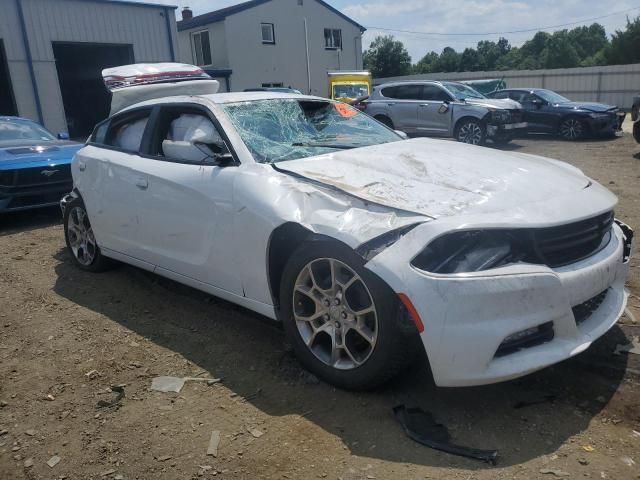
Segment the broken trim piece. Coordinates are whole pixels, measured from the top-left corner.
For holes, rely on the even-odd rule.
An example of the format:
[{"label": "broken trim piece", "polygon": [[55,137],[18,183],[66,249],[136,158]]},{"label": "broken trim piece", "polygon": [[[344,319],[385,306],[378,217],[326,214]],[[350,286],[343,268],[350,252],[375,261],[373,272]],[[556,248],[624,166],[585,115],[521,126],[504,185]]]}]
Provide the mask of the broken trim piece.
[{"label": "broken trim piece", "polygon": [[424,222],[416,222],[384,233],[365,242],[355,248],[356,253],[362,257],[365,261],[369,261],[381,252],[395,243],[406,234],[417,226],[422,224]]},{"label": "broken trim piece", "polygon": [[464,457],[483,461],[492,465],[496,465],[498,452],[495,450],[483,450],[456,445],[449,442],[449,433],[445,426],[435,422],[432,413],[423,411],[420,407],[405,407],[405,405],[399,405],[393,408],[394,415],[401,425],[408,437],[417,442],[433,449]]}]

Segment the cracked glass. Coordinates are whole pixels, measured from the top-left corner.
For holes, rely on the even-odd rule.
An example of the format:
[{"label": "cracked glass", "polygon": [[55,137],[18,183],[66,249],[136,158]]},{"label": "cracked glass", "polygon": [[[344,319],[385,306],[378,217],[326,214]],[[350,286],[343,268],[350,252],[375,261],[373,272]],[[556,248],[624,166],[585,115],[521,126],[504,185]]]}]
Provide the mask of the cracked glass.
[{"label": "cracked glass", "polygon": [[257,162],[268,163],[297,159],[343,150],[403,140],[400,136],[370,117],[347,104],[322,101],[290,99],[266,99],[253,101],[223,104],[222,107]]}]

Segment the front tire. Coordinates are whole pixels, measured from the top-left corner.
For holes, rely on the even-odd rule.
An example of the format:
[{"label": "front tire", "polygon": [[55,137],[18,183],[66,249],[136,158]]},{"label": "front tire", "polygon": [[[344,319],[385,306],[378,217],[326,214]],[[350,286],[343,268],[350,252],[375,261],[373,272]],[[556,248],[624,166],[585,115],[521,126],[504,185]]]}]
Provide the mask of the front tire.
[{"label": "front tire", "polygon": [[486,129],[480,120],[470,119],[462,119],[456,127],[454,134],[455,139],[460,142],[475,145],[482,145],[485,143],[486,135]]},{"label": "front tire", "polygon": [[366,390],[380,385],[396,375],[414,356],[408,352],[415,352],[415,340],[419,338],[415,326],[401,320],[398,297],[383,281],[364,267],[364,261],[348,247],[335,240],[304,242],[291,256],[284,270],[280,292],[280,315],[286,333],[300,362],[309,370],[330,384],[349,390]]},{"label": "front tire", "polygon": [[571,141],[580,140],[578,139],[584,138],[587,129],[584,123],[579,119],[575,117],[569,117],[563,120],[562,120],[558,128],[558,133],[563,139]]},{"label": "front tire", "polygon": [[111,261],[107,258],[103,256],[97,244],[89,219],[85,206],[81,198],[76,198],[67,204],[63,218],[64,226],[65,241],[74,263],[77,267],[83,270],[93,272],[99,272],[108,269],[111,265]]}]

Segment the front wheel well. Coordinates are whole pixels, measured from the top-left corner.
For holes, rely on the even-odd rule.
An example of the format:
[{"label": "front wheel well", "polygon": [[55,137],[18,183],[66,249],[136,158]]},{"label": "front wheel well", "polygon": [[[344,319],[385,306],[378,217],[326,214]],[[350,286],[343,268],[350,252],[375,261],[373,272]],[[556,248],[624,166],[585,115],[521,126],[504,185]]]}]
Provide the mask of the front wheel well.
[{"label": "front wheel well", "polygon": [[279,304],[281,279],[287,262],[292,252],[296,250],[303,242],[311,238],[318,237],[313,232],[299,224],[292,222],[287,222],[277,227],[271,234],[268,245],[267,258],[267,266],[268,282],[273,302],[277,308]]}]

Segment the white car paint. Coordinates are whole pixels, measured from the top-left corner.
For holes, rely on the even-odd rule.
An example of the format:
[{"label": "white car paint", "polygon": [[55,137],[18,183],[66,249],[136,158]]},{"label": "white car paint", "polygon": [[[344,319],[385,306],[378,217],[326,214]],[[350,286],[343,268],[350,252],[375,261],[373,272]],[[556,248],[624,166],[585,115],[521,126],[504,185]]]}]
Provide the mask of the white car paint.
[{"label": "white car paint", "polygon": [[[486,384],[520,376],[579,353],[614,324],[627,304],[624,283],[629,266],[622,258],[623,234],[616,224],[609,245],[591,257],[561,268],[519,263],[487,271],[447,275],[428,274],[411,266],[410,261],[434,238],[453,230],[498,227],[547,227],[575,222],[614,209],[616,196],[572,166],[544,158],[430,139],[407,140],[270,165],[256,162],[220,106],[224,103],[275,98],[322,99],[264,92],[160,98],[139,104],[193,103],[211,109],[225,131],[240,161],[240,166],[220,167],[161,162],[88,145],[79,152],[71,166],[76,189],[84,199],[96,236],[103,253],[211,293],[275,319],[277,315],[268,282],[267,253],[272,231],[285,223],[294,222],[313,232],[337,239],[355,249],[364,242],[402,226],[420,224],[365,264],[396,292],[408,295],[426,327],[421,335],[437,385],[446,386]],[[507,335],[552,320],[557,333],[553,341],[500,358],[492,358],[498,346]],[[578,328],[570,308],[609,288],[605,303]]]}]

